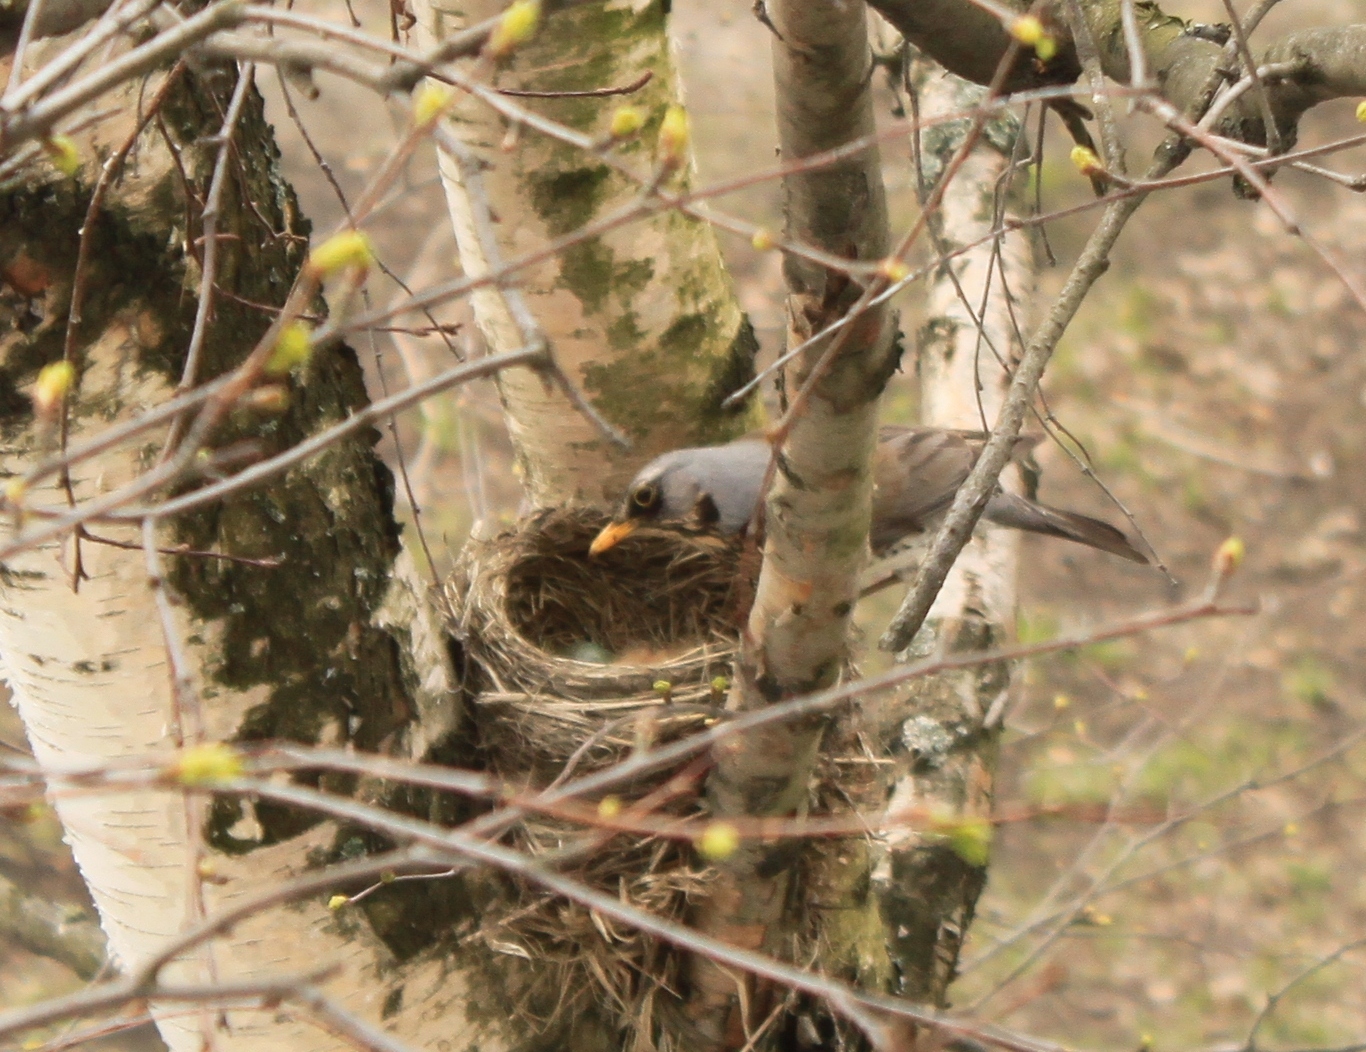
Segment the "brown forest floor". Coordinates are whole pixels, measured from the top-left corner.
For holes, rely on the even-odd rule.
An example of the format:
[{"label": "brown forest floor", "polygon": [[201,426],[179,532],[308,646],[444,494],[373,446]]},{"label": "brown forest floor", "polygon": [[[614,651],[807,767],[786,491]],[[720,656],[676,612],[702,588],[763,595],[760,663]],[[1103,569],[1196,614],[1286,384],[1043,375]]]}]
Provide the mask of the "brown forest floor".
[{"label": "brown forest floor", "polygon": [[[1106,826],[1052,819],[1005,827],[957,996],[961,1005],[989,996],[995,1019],[1077,1045],[1240,1046],[1266,1001],[1300,976],[1257,1035],[1266,1048],[1298,1048],[1359,1042],[1366,1034],[1366,885],[1363,881],[1363,749],[1351,749],[1288,780],[1277,780],[1360,734],[1366,715],[1366,591],[1362,517],[1366,509],[1366,365],[1359,352],[1364,317],[1304,244],[1280,232],[1266,207],[1235,201],[1222,185],[1154,202],[1127,237],[1112,272],[1069,336],[1047,386],[1057,413],[1094,453],[1102,476],[1134,513],[1189,595],[1201,587],[1213,548],[1230,533],[1245,539],[1249,557],[1229,596],[1261,602],[1257,617],[1189,625],[1031,665],[1004,755],[1000,801],[1114,801],[1120,810],[1192,818],[1167,831],[1150,821]],[[1023,633],[1042,636],[1159,605],[1170,597],[1163,580],[1127,565],[1029,540],[1021,584]],[[1362,274],[1354,236],[1366,220],[1362,202],[1284,179],[1283,186],[1310,230]],[[1059,504],[1095,502],[1094,489],[1057,455],[1046,493]],[[1005,936],[1061,907],[1072,920],[1004,945]],[[1029,972],[995,992],[1028,959]]]}]

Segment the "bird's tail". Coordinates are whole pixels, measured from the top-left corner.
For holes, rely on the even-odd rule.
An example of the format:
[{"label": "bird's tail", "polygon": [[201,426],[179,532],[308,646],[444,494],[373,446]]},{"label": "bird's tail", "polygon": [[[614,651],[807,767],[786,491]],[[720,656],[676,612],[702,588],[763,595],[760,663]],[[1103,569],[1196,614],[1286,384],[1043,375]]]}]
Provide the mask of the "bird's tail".
[{"label": "bird's tail", "polygon": [[1137,563],[1147,564],[1149,560],[1145,554],[1138,550],[1124,533],[1110,524],[1087,516],[1042,505],[1009,493],[998,493],[988,504],[985,513],[986,519],[1003,526],[1063,538],[1107,552]]}]

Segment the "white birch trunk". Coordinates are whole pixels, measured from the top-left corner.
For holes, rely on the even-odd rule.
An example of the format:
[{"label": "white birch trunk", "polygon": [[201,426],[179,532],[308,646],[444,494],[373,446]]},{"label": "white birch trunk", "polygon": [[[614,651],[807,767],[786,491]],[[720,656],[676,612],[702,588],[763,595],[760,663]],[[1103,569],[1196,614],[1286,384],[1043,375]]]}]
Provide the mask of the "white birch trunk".
[{"label": "white birch trunk", "polygon": [[[244,627],[231,610],[221,617],[200,617],[193,608],[218,601],[212,574],[196,579],[209,593],[185,592],[168,625],[186,658],[192,699],[182,707],[175,701],[166,638],[142,552],[82,541],[84,578],[73,588],[71,540],[32,547],[7,560],[0,575],[0,663],[39,763],[48,771],[162,765],[183,745],[233,739],[287,681],[234,687],[223,674],[243,654],[229,651],[229,638]],[[408,667],[385,674],[409,683],[410,722],[387,737],[393,753],[419,756],[458,726],[451,674],[438,631],[416,591],[411,563],[386,542],[373,455],[364,441],[338,446],[264,495],[226,503],[214,548],[288,541],[300,547],[260,583],[284,596],[313,595],[321,578],[342,586],[304,610],[343,635],[310,634],[318,649],[290,655],[271,625],[258,624],[249,656],[297,659],[320,676],[349,668],[344,640],[358,641],[362,662],[397,638]],[[201,919],[313,868],[317,854],[333,850],[337,829],[330,821],[252,849],[263,829],[249,800],[235,824],[221,830],[239,849],[229,854],[207,845],[208,802],[173,789],[118,792],[55,792],[52,799],[119,966],[133,968]],[[204,982],[302,975],[334,961],[342,970],[327,986],[356,1016],[386,1026],[416,1048],[501,1049],[507,1025],[486,1010],[485,981],[470,979],[469,965],[428,954],[402,965],[369,926],[328,911],[324,895],[256,915],[162,971],[167,982]],[[178,293],[167,225],[183,221],[180,203],[158,206],[150,190],[166,177],[170,158],[155,131],[140,142],[136,166],[97,223],[126,222],[148,256],[124,303],[109,316],[87,305],[87,321],[101,330],[78,344],[80,380],[70,397],[73,445],[166,400],[174,387],[159,356],[184,351],[168,333],[182,332],[195,295]],[[41,363],[59,356],[71,275],[60,247],[80,223],[88,191],[63,213],[64,195],[20,188],[0,202],[17,220],[6,231],[8,250],[22,252],[53,277],[42,307],[58,324],[31,332],[9,325],[0,344],[0,362],[26,394]],[[163,1004],[156,1009],[161,1033],[175,1051],[323,1052],[352,1046],[289,1006],[226,1013]],[[163,432],[157,431],[73,467],[70,480],[76,499],[88,499],[129,482],[154,462]],[[317,410],[308,428],[341,419],[361,385],[354,357],[340,352],[302,377]],[[23,409],[8,409],[0,439],[5,475],[20,476],[51,451],[52,441]],[[237,131],[245,170],[270,182],[271,156],[257,112]],[[323,716],[312,740],[324,744],[354,741],[348,720]],[[376,522],[372,565],[348,564],[346,543],[366,544],[365,525]],[[30,505],[63,506],[66,494],[51,480],[25,494]],[[91,531],[118,542],[141,543],[140,528],[99,523]],[[255,532],[253,514],[278,510],[284,532],[273,538]],[[105,152],[129,133],[128,123],[100,125]],[[134,84],[123,99],[123,112],[134,115],[148,93]],[[262,268],[293,272],[271,249],[258,252]],[[288,504],[312,485],[312,519]],[[127,276],[102,273],[99,262],[90,280],[111,285]],[[231,304],[219,302],[221,333],[230,332]],[[361,703],[393,709],[397,697],[375,697]],[[250,335],[227,355],[249,351],[256,337]],[[264,280],[243,263],[244,282]],[[184,539],[167,527],[162,543]],[[188,166],[202,159],[185,147]],[[376,602],[388,580],[390,599]]]},{"label": "white birch trunk", "polygon": [[[983,431],[993,426],[1009,382],[1006,364],[1013,365],[1019,345],[1014,321],[1024,327],[1037,288],[1033,250],[1027,232],[1015,230],[996,243],[986,241],[957,257],[949,266],[958,284],[942,269],[930,286],[923,331],[934,334],[918,344],[916,361],[920,383],[921,424]],[[998,625],[1013,625],[1019,533],[983,522],[954,566],[931,611],[929,620],[959,619],[967,610]],[[983,240],[993,229],[999,180],[1009,161],[996,147],[983,140],[966,161],[943,200],[937,231],[948,252]],[[927,119],[971,105],[981,90],[939,70],[926,79],[921,93],[921,113]],[[1003,485],[1016,488],[1020,482],[1013,471],[1003,476]]]},{"label": "white birch trunk", "polygon": [[[1024,327],[1035,289],[1034,256],[1027,234],[1016,232],[1005,236],[997,254],[989,240],[952,259],[932,284],[917,350],[922,424],[984,431],[993,426],[1008,384],[1006,364],[1013,362],[1019,343],[1012,318]],[[995,761],[995,736],[1009,687],[1009,672],[998,665],[935,676],[909,690],[890,729],[899,757],[910,753],[915,763],[898,765],[886,806],[948,821],[983,821],[989,816]],[[881,840],[881,857],[873,874],[903,994],[933,1003],[942,1003],[985,876],[984,860],[968,860],[922,830],[891,831]],[[952,569],[913,648],[915,658],[941,650],[974,650],[1002,644],[1013,632],[1019,533],[982,522]],[[946,253],[983,240],[993,229],[1000,179],[1019,124],[1008,118],[991,124],[946,191],[934,228]],[[983,97],[984,91],[936,68],[920,80],[921,119],[968,109]],[[941,125],[934,136],[922,136],[924,163],[930,183],[959,149],[968,121],[947,132]],[[1011,470],[1001,480],[1009,488],[1020,484]]]},{"label": "white birch trunk", "polygon": [[[725,441],[757,424],[754,401],[728,412],[719,403],[751,375],[757,343],[735,297],[711,226],[665,211],[583,240],[548,260],[517,271],[513,282],[564,369],[604,416],[632,440],[631,450],[616,448],[557,391],[527,371],[511,371],[498,379],[508,426],[523,469],[528,497],[533,507],[580,501],[605,507],[614,504],[640,465],[667,449]],[[587,90],[632,84],[648,71],[652,80],[633,95],[588,99],[518,99],[516,103],[597,139],[606,136],[615,108],[632,105],[646,116],[640,135],[613,148],[646,177],[656,168],[655,144],[665,109],[682,95],[659,0],[640,3],[581,4],[553,15],[496,76],[498,86],[540,90]],[[641,186],[612,171],[592,153],[509,122],[480,101],[465,98],[453,111],[449,126],[487,167],[479,177],[495,216],[498,255],[512,261],[639,200]],[[441,173],[464,272],[483,275],[494,265],[478,233],[477,209],[451,156],[441,154]],[[505,0],[416,1],[418,43],[426,45],[505,9]],[[492,351],[514,350],[526,337],[500,291],[490,289],[472,297],[476,319]],[[690,170],[668,180],[667,189],[682,189]],[[514,135],[515,148],[501,148]]]}]

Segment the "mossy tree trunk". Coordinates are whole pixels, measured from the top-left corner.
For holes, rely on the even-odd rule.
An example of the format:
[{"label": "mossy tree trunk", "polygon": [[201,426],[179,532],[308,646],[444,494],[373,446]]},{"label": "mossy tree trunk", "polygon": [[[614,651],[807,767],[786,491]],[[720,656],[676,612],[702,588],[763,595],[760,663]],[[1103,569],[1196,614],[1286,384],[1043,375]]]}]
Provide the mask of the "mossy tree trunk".
[{"label": "mossy tree trunk", "polygon": [[[627,177],[599,151],[513,122],[476,98],[459,103],[449,122],[480,168],[482,201],[448,151],[442,155],[442,174],[464,271],[478,275],[568,238],[562,250],[512,275],[511,281],[553,349],[557,361],[605,418],[631,440],[631,449],[618,448],[572,407],[563,394],[529,373],[499,378],[505,413],[533,507],[576,501],[605,507],[615,502],[638,467],[664,450],[732,439],[757,424],[753,402],[723,410],[722,401],[751,377],[758,342],[736,299],[711,226],[669,208],[601,231],[597,226],[642,201],[642,182]],[[661,0],[640,4],[579,3],[555,14],[496,72],[497,87],[548,93],[596,92],[649,81],[630,94],[517,99],[517,103],[579,135],[606,143],[614,110],[634,106],[644,119],[638,134],[610,146],[614,158],[648,183],[657,169],[656,143],[666,110],[682,100]],[[502,0],[468,0],[458,5],[417,2],[420,37],[439,39],[504,10]],[[492,351],[511,350],[528,335],[501,290],[493,289],[474,296],[474,313]],[[491,207],[497,246],[480,237],[479,212]],[[686,190],[692,172],[686,166],[663,183],[671,193]],[[515,149],[499,148],[515,136]]]},{"label": "mossy tree trunk", "polygon": [[[157,543],[197,553],[162,555],[170,607],[157,604],[137,523],[99,522],[84,537],[39,544],[6,560],[0,579],[0,659],[38,761],[52,769],[169,765],[179,749],[205,742],[281,739],[450,763],[467,759],[447,651],[404,554],[392,512],[392,479],[373,451],[374,431],[344,440],[270,484],[238,494],[159,528]],[[0,446],[11,485],[57,448],[54,421],[37,418],[30,396],[39,369],[62,358],[81,228],[91,239],[81,322],[75,332],[69,442],[73,445],[164,402],[181,382],[199,283],[199,214],[218,152],[214,141],[237,81],[232,68],[179,69],[162,99],[160,75],[112,100],[128,118],[105,123],[79,143],[84,158],[109,156],[153,98],[160,111],[138,134],[134,158],[87,223],[96,164],[64,179],[40,164],[0,196],[0,248],[9,285],[0,306]],[[218,982],[309,973],[329,961],[341,969],[325,988],[353,1011],[415,1046],[489,1050],[522,1046],[542,1029],[532,1018],[536,993],[481,943],[455,950],[443,938],[497,912],[502,894],[495,881],[457,879],[383,890],[353,914],[335,914],[322,894],[256,914],[162,970],[166,982]],[[363,831],[242,796],[209,799],[169,785],[159,788],[57,795],[54,801],[118,963],[131,969],[201,919],[332,860],[352,858],[384,846]],[[218,289],[198,380],[212,380],[236,367],[260,340],[288,294],[308,247],[308,228],[276,167],[277,153],[253,89],[237,126],[219,216]],[[247,441],[269,456],[350,415],[366,398],[355,354],[343,347],[319,355],[291,380],[282,412],[238,406],[210,438],[215,449]],[[351,1047],[301,1013],[271,1008],[216,1014],[167,1005],[159,1012],[161,1033],[177,1051],[211,1047],[289,1052]],[[164,426],[72,466],[69,487],[77,500],[117,489],[157,463]],[[308,776],[310,783],[453,822],[461,816],[458,803],[335,774]],[[63,507],[67,496],[57,474],[21,494],[25,504]],[[170,655],[184,657],[179,692]]]}]

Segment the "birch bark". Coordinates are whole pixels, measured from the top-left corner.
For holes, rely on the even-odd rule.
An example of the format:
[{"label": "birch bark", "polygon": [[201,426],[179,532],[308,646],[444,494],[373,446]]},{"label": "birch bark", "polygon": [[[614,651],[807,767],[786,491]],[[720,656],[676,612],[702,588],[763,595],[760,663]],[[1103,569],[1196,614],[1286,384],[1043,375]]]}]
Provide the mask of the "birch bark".
[{"label": "birch bark", "polygon": [[[601,413],[631,439],[632,449],[618,449],[571,407],[563,394],[530,375],[501,377],[500,392],[531,505],[544,507],[576,500],[605,507],[614,504],[639,466],[668,449],[727,441],[758,423],[754,401],[728,411],[720,403],[751,376],[758,342],[737,303],[711,226],[671,210],[599,233],[587,233],[544,262],[518,271],[514,284],[559,362]],[[479,161],[485,200],[472,195],[453,157],[443,153],[441,173],[464,272],[481,275],[496,265],[478,231],[478,210],[489,206],[496,219],[496,253],[506,261],[535,253],[640,201],[641,188],[585,149],[508,121],[479,100],[468,99],[455,107],[450,126]],[[583,3],[557,13],[497,71],[497,86],[542,92],[585,92],[633,84],[649,73],[649,82],[628,96],[521,99],[526,108],[594,138],[606,137],[614,109],[630,104],[645,117],[639,134],[613,148],[646,178],[656,169],[655,146],[665,111],[682,98],[660,0],[636,4]],[[504,10],[503,0],[465,0],[458,4],[417,1],[418,37],[426,45]],[[472,299],[478,324],[493,352],[519,347],[527,336],[502,290],[490,288]],[[684,190],[692,174],[690,166],[666,184],[670,190]]]},{"label": "birch bark", "polygon": [[[391,479],[372,451],[372,433],[338,444],[278,482],[160,528],[156,541],[226,556],[163,555],[165,580],[153,589],[137,525],[94,523],[90,538],[37,545],[7,559],[0,577],[0,662],[39,763],[50,771],[169,764],[180,748],[204,742],[282,738],[422,757],[447,748],[461,726],[446,649],[426,609],[391,515]],[[193,244],[201,217],[186,231],[187,195],[201,201],[218,153],[213,140],[237,80],[231,71],[209,68],[184,75],[139,138],[129,166],[89,224],[92,243],[76,340],[68,442],[72,446],[165,401],[180,381],[199,279]],[[352,850],[356,835],[331,823],[239,798],[206,798],[170,789],[59,794],[53,799],[119,965],[135,967],[197,921]],[[411,952],[412,909],[424,909],[432,931],[475,906],[449,893],[417,902],[392,899],[359,922],[328,911],[324,897],[260,913],[164,969],[167,981],[205,982],[304,973],[334,961],[342,970],[331,987],[361,1017],[385,1022],[416,1046],[501,1048],[513,1020],[486,1007],[487,953],[469,952],[457,961]],[[38,369],[62,356],[77,246],[95,174],[88,168],[70,181],[40,171],[0,196],[0,240],[8,275],[25,274],[29,301],[8,297],[0,348],[3,465],[12,483],[56,450],[57,432],[33,413],[29,397]],[[264,333],[271,315],[255,306],[281,304],[303,257],[308,229],[275,168],[276,153],[253,91],[236,132],[234,158],[220,213],[219,287],[199,380],[210,379],[237,364]],[[361,406],[365,393],[355,356],[344,348],[319,357],[291,384],[288,407],[277,415],[240,408],[213,438],[220,447],[250,439],[269,452],[282,449]],[[305,1052],[346,1046],[302,1013],[270,1009],[217,1013],[162,1007],[158,1023],[171,1048]],[[114,491],[156,464],[163,428],[75,464],[69,478],[76,500]],[[141,102],[155,96],[156,79],[109,101],[127,119],[104,123],[80,143],[82,157],[106,156],[130,133]],[[52,479],[22,493],[28,505],[64,505],[66,490]],[[323,776],[321,784],[345,792],[349,781]]]},{"label": "birch bark", "polygon": [[[997,735],[1010,688],[1009,669],[996,665],[935,676],[893,700],[885,715],[894,717],[871,737],[880,742],[880,754],[895,761],[885,791],[886,806],[920,815],[920,829],[891,830],[881,841],[873,876],[900,991],[919,1001],[943,1005],[985,879]],[[932,219],[934,240],[946,253],[975,245],[941,269],[929,287],[926,314],[915,342],[923,424],[983,431],[995,424],[1036,289],[1035,259],[1028,233],[1018,230],[991,241],[1013,199],[1003,175],[1015,153],[1021,124],[1013,114],[991,121],[944,196],[940,212]],[[1014,628],[1019,533],[982,523],[955,563],[910,654],[900,656],[907,661],[939,651],[987,649],[1007,642]],[[964,112],[981,102],[985,90],[923,63],[917,76],[922,119]],[[962,120],[921,135],[924,174],[932,184],[960,148],[970,122]],[[961,830],[957,837],[926,835],[929,814],[941,828]],[[1017,488],[1021,481],[1013,470],[1001,479],[1004,486]],[[965,845],[983,849],[977,858]]]}]

